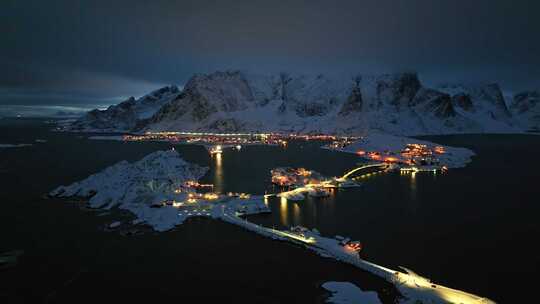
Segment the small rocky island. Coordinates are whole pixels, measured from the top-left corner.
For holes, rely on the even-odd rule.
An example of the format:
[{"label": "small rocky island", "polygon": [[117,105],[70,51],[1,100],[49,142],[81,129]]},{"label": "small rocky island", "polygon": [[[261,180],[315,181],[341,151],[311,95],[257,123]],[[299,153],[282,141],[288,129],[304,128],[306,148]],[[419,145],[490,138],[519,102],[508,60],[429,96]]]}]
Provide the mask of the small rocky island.
[{"label": "small rocky island", "polygon": [[68,186],[61,186],[50,192],[49,196],[64,198],[75,197],[87,199],[89,207],[94,208],[110,209],[114,207],[129,211],[134,214],[137,218],[134,222],[138,224],[147,224],[157,231],[167,231],[183,223],[188,217],[203,216],[216,218],[226,214],[233,216],[266,212],[270,212],[261,196],[252,196],[248,194],[240,194],[232,193],[225,195],[213,193],[197,193],[196,188],[200,184],[196,181],[206,174],[208,168],[187,162],[181,158],[178,152],[173,150],[155,152],[134,163],[122,161],[110,167],[79,182],[74,183]]}]

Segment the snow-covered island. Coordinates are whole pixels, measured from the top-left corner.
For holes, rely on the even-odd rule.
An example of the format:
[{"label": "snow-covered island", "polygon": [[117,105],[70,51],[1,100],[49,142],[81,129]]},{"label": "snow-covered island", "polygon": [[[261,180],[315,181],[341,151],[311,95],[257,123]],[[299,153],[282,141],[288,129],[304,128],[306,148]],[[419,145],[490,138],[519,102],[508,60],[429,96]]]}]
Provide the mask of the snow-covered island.
[{"label": "snow-covered island", "polygon": [[189,163],[183,160],[175,150],[153,152],[135,163],[122,161],[110,167],[79,182],[74,183],[68,186],[61,186],[50,192],[50,196],[63,198],[78,197],[87,199],[90,207],[109,209],[116,207],[129,211],[137,217],[136,224],[145,223],[157,231],[167,231],[183,223],[187,218],[197,216],[217,217],[227,212],[233,215],[242,214],[253,214],[268,211],[262,196],[252,196],[245,194],[237,194],[223,195],[212,193],[197,193],[193,185],[207,172],[208,168]]},{"label": "snow-covered island", "polygon": [[[464,167],[472,161],[472,157],[476,154],[471,150],[466,148],[446,146],[423,140],[408,137],[392,135],[373,131],[363,138],[351,144],[344,147],[337,147],[327,146],[326,148],[333,150],[350,153],[354,153],[368,159],[376,161],[403,162],[409,162],[417,158],[429,158],[437,161],[440,166],[444,166],[448,168],[459,168]],[[421,155],[425,152],[430,155]],[[412,151],[415,149],[419,151]]]}]

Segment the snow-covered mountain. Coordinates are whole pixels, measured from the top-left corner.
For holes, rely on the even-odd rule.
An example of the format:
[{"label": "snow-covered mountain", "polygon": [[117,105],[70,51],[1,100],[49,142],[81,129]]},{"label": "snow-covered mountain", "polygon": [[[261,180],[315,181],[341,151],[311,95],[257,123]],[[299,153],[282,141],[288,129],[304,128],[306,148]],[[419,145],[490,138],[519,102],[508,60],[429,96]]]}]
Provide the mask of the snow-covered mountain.
[{"label": "snow-covered mountain", "polygon": [[131,97],[124,101],[116,105],[112,105],[105,110],[101,110],[95,109],[87,113],[81,118],[74,122],[69,128],[74,131],[129,131],[133,129],[144,120],[151,117],[165,104],[177,96],[180,92],[176,86],[166,86],[150,93],[138,99]]},{"label": "snow-covered mountain", "polygon": [[[154,204],[169,200],[185,201],[188,197],[189,193],[182,187],[186,181],[199,180],[209,169],[184,161],[174,149],[167,151],[157,151],[146,156],[142,159],[132,163],[121,161],[83,180],[67,186],[61,186],[50,192],[52,197],[79,197],[88,199],[88,205],[92,208],[103,208],[107,209],[118,208],[130,211],[140,219],[159,231],[164,231],[172,228],[177,224],[181,224],[185,218],[179,216],[178,209],[171,206],[163,208],[151,208]],[[179,193],[175,190],[181,189],[185,190]]]},{"label": "snow-covered mountain", "polygon": [[[415,73],[402,73],[379,75],[362,75],[338,77],[294,75],[285,73],[274,75],[258,75],[237,71],[194,75],[181,92],[172,89],[153,105],[162,105],[150,116],[124,115],[122,103],[96,115],[95,110],[74,124],[74,129],[115,129],[138,131],[148,130],[155,131],[279,131],[283,132],[361,134],[372,129],[403,135],[497,132],[513,132],[522,130],[507,107],[500,87],[495,84],[475,86],[447,85],[436,88],[425,87]],[[129,103],[138,104],[145,97]]]},{"label": "snow-covered mountain", "polygon": [[513,101],[510,106],[510,109],[515,117],[517,117],[523,128],[528,129],[526,130],[540,131],[540,90],[538,91],[530,91],[519,93],[515,95]]}]

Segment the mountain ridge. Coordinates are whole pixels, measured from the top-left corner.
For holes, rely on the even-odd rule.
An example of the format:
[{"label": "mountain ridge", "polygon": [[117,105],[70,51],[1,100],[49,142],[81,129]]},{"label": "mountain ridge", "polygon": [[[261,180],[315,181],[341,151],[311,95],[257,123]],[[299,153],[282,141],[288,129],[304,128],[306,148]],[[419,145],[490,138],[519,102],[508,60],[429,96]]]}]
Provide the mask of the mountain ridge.
[{"label": "mountain ridge", "polygon": [[[73,124],[69,129],[81,131],[111,130],[126,131],[207,131],[221,132],[242,131],[256,132],[260,131],[347,134],[361,134],[373,129],[399,135],[420,135],[462,133],[517,132],[527,129],[523,113],[532,108],[537,108],[533,93],[509,109],[500,86],[496,84],[476,85],[447,85],[431,88],[422,84],[417,73],[411,72],[375,75],[355,75],[344,77],[329,77],[325,75],[298,75],[287,73],[268,75],[252,74],[248,72],[230,70],[204,74],[195,74],[186,84],[182,90],[165,87],[137,100],[131,99],[96,114],[93,110]],[[148,96],[153,96],[151,110],[142,115],[131,109],[144,108],[140,105],[148,102]]]}]

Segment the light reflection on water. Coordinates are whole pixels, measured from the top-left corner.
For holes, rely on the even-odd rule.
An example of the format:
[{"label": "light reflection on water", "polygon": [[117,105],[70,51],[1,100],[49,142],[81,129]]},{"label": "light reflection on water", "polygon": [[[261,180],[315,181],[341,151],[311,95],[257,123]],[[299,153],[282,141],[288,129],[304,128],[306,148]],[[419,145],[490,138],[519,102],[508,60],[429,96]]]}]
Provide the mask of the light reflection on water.
[{"label": "light reflection on water", "polygon": [[[446,175],[442,174],[433,175],[428,172],[410,173],[368,173],[358,178],[364,185],[360,188],[338,190],[327,198],[314,198],[310,197],[298,202],[289,201],[275,197],[268,197],[268,205],[273,213],[249,217],[251,222],[278,229],[284,229],[296,225],[301,225],[310,229],[315,227],[325,236],[344,235],[368,244],[364,254],[375,262],[389,266],[410,265],[413,269],[417,268],[428,273],[436,279],[443,277],[448,270],[456,275],[466,273],[466,269],[474,263],[454,264],[441,270],[441,252],[450,252],[444,258],[461,254],[435,237],[443,234],[455,242],[462,241],[472,249],[478,249],[473,243],[478,237],[478,233],[469,236],[454,228],[457,222],[467,224],[462,215],[468,211],[477,211],[479,207],[464,204],[458,199],[465,196],[450,190],[450,186],[460,185],[467,195],[472,195],[472,202],[483,189],[481,199],[476,202],[482,204],[484,195],[490,195],[482,183],[472,187],[465,181],[472,180],[469,175],[491,178],[473,166],[469,166],[465,171],[455,170]],[[355,166],[358,160],[347,154],[336,154],[317,148],[308,150],[292,144],[286,151],[278,151],[273,147],[248,147],[237,153],[223,153],[222,166],[217,159],[212,161],[215,170],[210,178],[215,180],[216,186],[220,187],[219,182],[223,182],[222,189],[226,191],[244,191],[256,194],[274,193],[286,190],[271,185],[270,169],[283,166],[303,167],[317,171],[327,176],[338,176]],[[471,282],[471,286],[476,286],[476,282]],[[463,289],[469,288],[465,283]],[[487,219],[484,223],[491,224]]]},{"label": "light reflection on water", "polygon": [[[305,200],[295,201],[288,200],[284,198],[269,197],[264,200],[271,208],[274,215],[275,214],[274,220],[282,226],[282,228],[286,228],[299,225],[311,228],[316,228],[319,213],[320,214],[332,219],[335,215],[336,200],[339,195],[337,190],[327,197],[311,197],[306,195]],[[270,223],[266,223],[267,226]]]},{"label": "light reflection on water", "polygon": [[416,200],[417,196],[417,191],[416,176],[416,172],[412,172],[410,176],[410,182],[411,198],[412,200]]},{"label": "light reflection on water", "polygon": [[281,197],[280,200],[280,214],[281,224],[285,226],[288,226],[288,206],[287,199],[283,197]]},{"label": "light reflection on water", "polygon": [[222,153],[217,153],[212,155],[213,161],[214,159],[215,164],[214,185],[214,191],[220,194],[223,190],[223,176],[222,157]]},{"label": "light reflection on water", "polygon": [[300,223],[300,207],[295,203],[292,204],[293,214],[293,221],[294,225],[299,225]]}]

